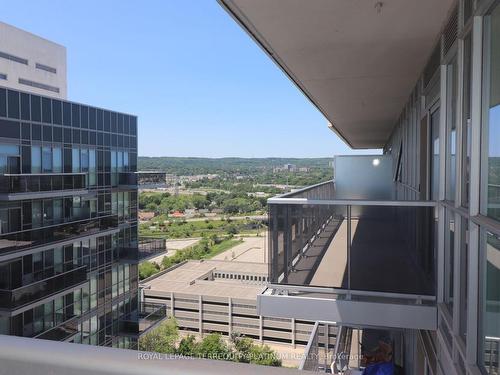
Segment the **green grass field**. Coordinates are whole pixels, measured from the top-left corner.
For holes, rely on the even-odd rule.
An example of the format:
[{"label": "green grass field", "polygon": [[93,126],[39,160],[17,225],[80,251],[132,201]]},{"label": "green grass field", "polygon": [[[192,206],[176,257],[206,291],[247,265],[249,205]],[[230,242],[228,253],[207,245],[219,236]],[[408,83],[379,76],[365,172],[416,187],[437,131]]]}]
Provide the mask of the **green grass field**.
[{"label": "green grass field", "polygon": [[141,237],[172,238],[180,238],[203,237],[215,234],[220,235],[245,233],[246,234],[252,234],[265,231],[263,225],[253,220],[219,220],[221,219],[213,220],[187,221],[177,220],[165,220],[161,218],[156,218],[149,222],[140,224],[139,231]]}]

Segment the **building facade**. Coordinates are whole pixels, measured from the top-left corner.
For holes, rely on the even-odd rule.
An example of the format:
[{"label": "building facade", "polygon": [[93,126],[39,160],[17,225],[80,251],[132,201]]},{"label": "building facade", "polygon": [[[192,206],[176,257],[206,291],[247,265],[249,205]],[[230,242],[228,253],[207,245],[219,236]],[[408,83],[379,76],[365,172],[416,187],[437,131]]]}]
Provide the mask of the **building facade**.
[{"label": "building facade", "polygon": [[[210,260],[198,261],[190,260],[154,275],[140,282],[144,302],[165,304],[167,311],[167,315],[175,317],[180,329],[197,333],[201,336],[211,333],[218,333],[225,336],[240,334],[260,342],[306,346],[315,322],[297,320],[288,318],[261,317],[257,312],[257,296],[267,281],[267,265],[262,263]],[[336,326],[330,326],[330,341],[335,342]]]},{"label": "building facade", "polygon": [[0,22],[0,86],[31,92],[46,96],[67,99],[67,89],[66,48],[63,46],[7,24]]},{"label": "building facade", "polygon": [[[350,175],[336,173],[334,181],[270,201],[270,286],[260,297],[261,313],[267,315],[336,321],[347,327],[385,327],[403,332],[404,340],[399,350],[405,374],[500,374],[500,215],[500,148],[500,2],[491,0],[350,2],[320,1],[312,3],[256,2],[241,0],[219,0],[221,4],[329,120],[332,129],[353,148],[383,148],[384,158],[373,157],[373,168],[387,162],[392,169],[389,180],[395,187],[384,196],[372,196],[375,186],[370,179],[362,179],[365,172],[369,175],[372,165],[358,163],[352,157]],[[329,242],[318,247],[317,233],[327,231],[332,234]],[[338,187],[355,181],[346,194],[339,194]],[[311,255],[319,256],[322,262],[312,263]]]},{"label": "building facade", "polygon": [[164,243],[138,241],[137,234],[137,183],[134,172],[137,168],[137,117],[12,89],[0,88],[0,333],[5,334],[107,346],[134,347],[141,329],[140,319],[146,315],[161,316],[162,309],[138,304],[138,263],[141,257],[164,250]]}]

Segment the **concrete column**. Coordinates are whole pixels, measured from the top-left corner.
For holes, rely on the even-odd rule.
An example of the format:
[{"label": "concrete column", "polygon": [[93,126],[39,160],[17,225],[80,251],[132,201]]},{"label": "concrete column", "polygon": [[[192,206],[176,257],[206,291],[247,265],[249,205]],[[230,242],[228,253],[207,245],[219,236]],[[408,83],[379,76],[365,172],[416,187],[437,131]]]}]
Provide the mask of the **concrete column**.
[{"label": "concrete column", "polygon": [[228,297],[228,332],[229,338],[231,335],[233,330],[232,329],[232,298],[230,297]]},{"label": "concrete column", "polygon": [[263,319],[262,315],[259,315],[259,340],[261,344],[263,341]]},{"label": "concrete column", "polygon": [[324,364],[325,368],[329,368],[328,352],[329,332],[329,326],[326,322],[323,327],[324,327],[323,333],[324,333],[324,357],[325,361]]},{"label": "concrete column", "polygon": [[173,317],[175,316],[174,299],[174,292],[171,292],[171,316]]},{"label": "concrete column", "polygon": [[203,296],[199,295],[199,333],[202,338],[203,336],[203,304],[202,297]]},{"label": "concrete column", "polygon": [[292,318],[291,321],[291,342],[294,348],[296,347],[296,343],[295,324],[295,318]]}]

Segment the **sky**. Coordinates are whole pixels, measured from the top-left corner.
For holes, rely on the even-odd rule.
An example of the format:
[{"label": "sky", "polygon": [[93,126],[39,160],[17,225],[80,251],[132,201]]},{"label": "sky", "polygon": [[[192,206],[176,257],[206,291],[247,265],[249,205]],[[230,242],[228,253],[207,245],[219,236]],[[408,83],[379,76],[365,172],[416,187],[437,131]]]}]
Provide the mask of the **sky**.
[{"label": "sky", "polygon": [[68,70],[68,100],[79,102],[137,115],[139,127],[139,156],[252,157],[330,157],[337,154],[353,153],[327,126],[327,121],[322,115],[222,8],[215,0],[91,0],[79,1],[57,0],[0,0],[1,13],[0,20],[66,46]]}]

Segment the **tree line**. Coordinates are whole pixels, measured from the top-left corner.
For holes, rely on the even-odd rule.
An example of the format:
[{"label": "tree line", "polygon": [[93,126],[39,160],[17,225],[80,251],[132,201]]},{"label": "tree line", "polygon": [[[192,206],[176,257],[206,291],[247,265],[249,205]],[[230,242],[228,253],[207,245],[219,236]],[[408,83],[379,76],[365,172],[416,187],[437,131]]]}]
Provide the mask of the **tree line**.
[{"label": "tree line", "polygon": [[189,335],[179,340],[179,330],[177,322],[172,316],[164,322],[157,328],[141,337],[139,341],[139,350],[167,354],[173,354],[186,357],[193,358],[213,359],[272,366],[281,366],[282,363],[277,354],[269,346],[256,344],[252,340],[237,333],[232,334],[228,341],[224,340],[221,334],[214,333],[208,334],[202,339],[198,341],[194,335]]}]

